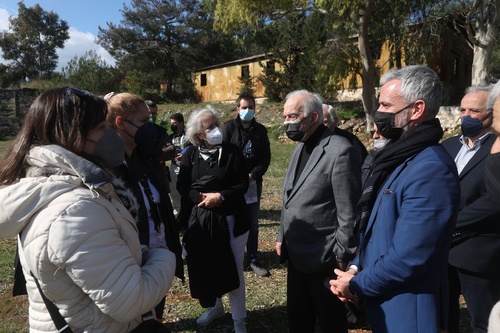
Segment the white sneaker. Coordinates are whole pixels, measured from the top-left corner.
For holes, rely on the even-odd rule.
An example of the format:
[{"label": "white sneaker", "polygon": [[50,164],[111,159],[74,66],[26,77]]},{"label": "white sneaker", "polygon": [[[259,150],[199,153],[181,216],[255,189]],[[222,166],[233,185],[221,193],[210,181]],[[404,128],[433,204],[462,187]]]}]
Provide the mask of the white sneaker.
[{"label": "white sneaker", "polygon": [[237,333],[247,333],[246,324],[246,320],[244,319],[240,319],[242,320],[234,320],[234,332]]},{"label": "white sneaker", "polygon": [[212,323],[215,319],[223,317],[225,313],[224,310],[223,304],[220,299],[216,299],[216,304],[212,307],[208,308],[205,313],[202,314],[196,321],[197,325],[202,326],[200,327],[206,326]]}]

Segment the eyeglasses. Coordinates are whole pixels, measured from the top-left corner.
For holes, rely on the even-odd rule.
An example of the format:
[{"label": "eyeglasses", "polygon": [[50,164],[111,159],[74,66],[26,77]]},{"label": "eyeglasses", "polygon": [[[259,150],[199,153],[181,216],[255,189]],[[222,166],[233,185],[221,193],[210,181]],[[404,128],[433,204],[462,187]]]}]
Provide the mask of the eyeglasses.
[{"label": "eyeglasses", "polygon": [[68,87],[65,93],[64,102],[64,106],[67,111],[69,108],[69,104],[71,95],[74,94],[79,97],[82,98],[86,97],[90,97],[96,101],[96,97],[92,94],[90,92],[73,87]]}]

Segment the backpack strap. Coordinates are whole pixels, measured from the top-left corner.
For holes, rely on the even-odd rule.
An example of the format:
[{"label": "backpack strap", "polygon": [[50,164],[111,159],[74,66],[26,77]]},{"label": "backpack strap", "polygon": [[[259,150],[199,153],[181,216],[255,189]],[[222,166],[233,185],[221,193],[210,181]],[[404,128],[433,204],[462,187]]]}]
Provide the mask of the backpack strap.
[{"label": "backpack strap", "polygon": [[32,275],[39,291],[49,313],[59,333],[73,333],[73,332],[64,318],[60,313],[58,309],[53,302],[50,301],[44,294],[42,290],[38,280],[30,270],[31,277]]}]

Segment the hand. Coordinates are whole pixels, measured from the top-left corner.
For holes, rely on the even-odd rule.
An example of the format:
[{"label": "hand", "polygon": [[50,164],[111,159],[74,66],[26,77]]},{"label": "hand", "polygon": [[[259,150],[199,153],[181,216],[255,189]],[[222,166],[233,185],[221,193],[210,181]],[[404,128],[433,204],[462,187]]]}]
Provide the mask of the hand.
[{"label": "hand", "polygon": [[180,164],[182,160],[182,155],[183,154],[179,153],[175,156],[175,160],[176,164]]},{"label": "hand", "polygon": [[329,281],[331,288],[332,293],[339,297],[342,302],[354,302],[357,300],[356,296],[352,295],[349,289],[349,283],[351,279],[355,276],[355,270],[351,269],[349,271],[345,272],[339,269],[335,269],[334,272],[338,277]]},{"label": "hand", "polygon": [[282,242],[276,242],[275,246],[277,254],[279,255],[277,256],[281,256],[281,250]]},{"label": "hand", "polygon": [[201,202],[198,205],[198,207],[209,208],[209,209],[217,207],[221,205],[223,201],[222,200],[222,195],[219,193],[200,193],[201,198]]}]

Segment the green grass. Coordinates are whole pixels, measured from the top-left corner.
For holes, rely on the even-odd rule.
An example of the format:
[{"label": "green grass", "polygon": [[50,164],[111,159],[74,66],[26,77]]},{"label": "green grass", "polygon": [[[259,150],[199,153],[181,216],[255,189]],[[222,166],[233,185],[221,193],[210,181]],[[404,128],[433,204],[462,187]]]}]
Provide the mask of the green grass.
[{"label": "green grass", "polygon": [[[281,190],[284,175],[286,171],[291,153],[296,144],[272,140],[271,146],[272,154],[272,161],[264,179],[260,218],[259,249],[261,253],[260,261],[271,270],[272,276],[267,278],[258,277],[248,269],[244,270],[247,296],[248,332],[276,333],[287,332],[286,297],[286,265],[281,265],[275,252],[275,242],[278,229],[282,202]],[[183,333],[198,332],[232,332],[233,328],[227,296],[223,298],[226,310],[226,315],[212,324],[207,328],[200,330],[195,323],[196,318],[204,312],[197,301],[192,299],[190,295],[187,280],[184,286],[177,278],[168,294],[164,317],[167,327],[173,332]],[[28,332],[27,312],[28,307],[27,296],[12,297],[13,260],[15,251],[15,239],[0,239],[0,333]],[[471,332],[468,328],[468,315],[462,301],[462,333]],[[366,333],[371,331],[364,329],[352,329],[349,333]]]}]

